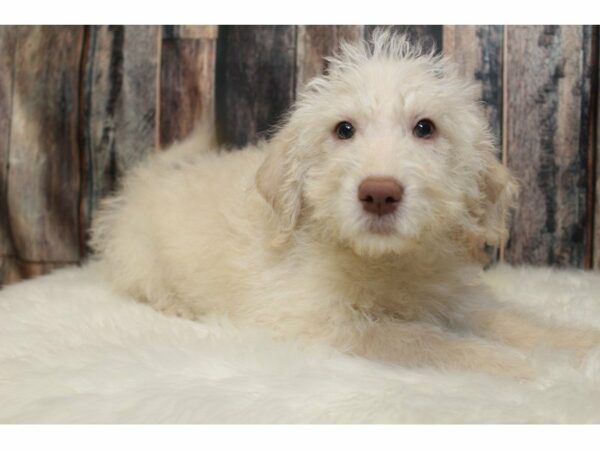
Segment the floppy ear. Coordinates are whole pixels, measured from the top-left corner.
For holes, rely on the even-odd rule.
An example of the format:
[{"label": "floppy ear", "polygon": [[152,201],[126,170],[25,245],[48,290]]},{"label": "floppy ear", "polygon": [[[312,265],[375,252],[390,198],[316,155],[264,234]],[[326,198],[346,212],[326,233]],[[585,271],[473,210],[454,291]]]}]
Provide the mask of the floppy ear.
[{"label": "floppy ear", "polygon": [[498,161],[493,152],[494,147],[490,140],[484,140],[479,149],[482,160],[482,166],[477,179],[479,197],[471,202],[469,209],[476,221],[476,234],[479,241],[494,246],[501,246],[506,240],[508,236],[508,222],[511,210],[515,207],[519,189],[517,182],[506,167]]},{"label": "floppy ear", "polygon": [[257,190],[272,207],[279,220],[280,232],[279,240],[285,239],[292,232],[296,225],[301,211],[302,181],[304,170],[301,163],[301,159],[297,152],[297,146],[294,137],[284,128],[269,143],[266,149],[267,155],[265,160],[257,172],[256,179]]}]

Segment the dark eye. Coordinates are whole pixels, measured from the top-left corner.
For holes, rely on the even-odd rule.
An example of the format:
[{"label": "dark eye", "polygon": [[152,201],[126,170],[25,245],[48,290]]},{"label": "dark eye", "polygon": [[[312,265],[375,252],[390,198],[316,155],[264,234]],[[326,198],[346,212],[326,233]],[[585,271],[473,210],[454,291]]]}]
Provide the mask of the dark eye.
[{"label": "dark eye", "polygon": [[355,133],[355,129],[353,125],[349,122],[345,121],[341,121],[343,122],[338,123],[335,128],[335,132],[338,138],[341,139],[347,139],[351,138],[354,134]]},{"label": "dark eye", "polygon": [[435,130],[435,125],[431,120],[427,119],[423,119],[418,122],[413,130],[414,135],[419,138],[430,138],[434,134]]}]

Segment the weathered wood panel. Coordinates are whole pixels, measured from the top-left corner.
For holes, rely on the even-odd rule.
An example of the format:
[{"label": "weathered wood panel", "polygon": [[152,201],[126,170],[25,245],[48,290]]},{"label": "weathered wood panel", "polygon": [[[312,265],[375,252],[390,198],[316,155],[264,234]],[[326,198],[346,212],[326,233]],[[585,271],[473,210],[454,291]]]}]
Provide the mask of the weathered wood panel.
[{"label": "weathered wood panel", "polygon": [[12,257],[14,253],[11,240],[9,222],[9,212],[7,202],[8,164],[10,145],[10,134],[12,110],[12,100],[14,55],[16,40],[16,27],[0,26],[0,286],[8,278],[8,274],[12,269]]},{"label": "weathered wood panel", "polygon": [[175,141],[185,138],[198,122],[205,120],[213,120],[214,116],[215,69],[216,55],[216,41],[219,27],[213,26],[191,26],[179,27],[169,26],[164,27],[161,56],[160,87],[160,146],[164,148]]},{"label": "weathered wood panel", "polygon": [[444,54],[450,56],[457,65],[461,74],[469,79],[473,79],[480,85],[480,96],[491,127],[498,141],[498,152],[500,157],[502,145],[502,114],[503,80],[503,26],[489,25],[481,26],[443,26],[443,48]]},{"label": "weathered wood panel", "polygon": [[508,163],[522,183],[523,187],[520,204],[511,227],[511,235],[506,250],[506,258],[509,262],[583,267],[586,220],[591,211],[586,211],[587,181],[586,169],[589,119],[591,26],[510,26],[505,31],[506,46],[506,146]]},{"label": "weathered wood panel", "polygon": [[316,26],[303,26],[298,26],[297,33],[297,64],[296,73],[297,89],[312,78],[324,72],[326,65],[324,57],[333,55],[342,40],[352,41],[363,36],[364,32],[364,26],[324,26],[320,25]]},{"label": "weathered wood panel", "polygon": [[83,37],[83,27],[67,26],[37,27],[19,27],[16,45],[8,180],[7,187],[7,202],[10,213],[9,223],[16,256],[20,261],[33,262],[75,262],[79,260],[79,229],[78,214],[80,179],[77,135],[79,71]]},{"label": "weathered wood panel", "polygon": [[[81,149],[82,165],[81,219],[83,231],[88,230],[99,202],[105,196],[116,188],[119,180],[125,171],[157,147],[157,114],[158,104],[157,89],[160,48],[160,28],[156,26],[93,26],[88,29],[82,85]],[[88,234],[82,233],[81,239],[84,250]]]},{"label": "weathered wood panel", "polygon": [[[394,26],[389,26],[395,31],[401,33],[406,34],[412,42],[420,44],[425,51],[428,51],[435,47],[436,51],[439,52],[443,49],[443,25],[396,25]],[[369,25],[364,27],[366,38],[370,38],[373,32],[378,26],[376,25]]]},{"label": "weathered wood panel", "polygon": [[295,53],[296,31],[294,26],[220,26],[217,48],[217,76],[216,89],[217,93],[216,114],[220,141],[237,146],[241,146],[263,134],[278,121],[293,100],[295,85]]},{"label": "weathered wood panel", "polygon": [[180,39],[207,39],[212,40],[217,38],[218,32],[218,26],[214,25],[166,25],[162,27],[162,38],[167,40]]},{"label": "weathered wood panel", "polygon": [[588,178],[592,184],[595,184],[594,189],[591,193],[593,197],[590,201],[594,210],[594,218],[591,224],[592,232],[592,267],[596,270],[600,270],[600,95],[599,91],[600,87],[600,26],[597,25],[593,27],[592,40],[592,49],[593,69],[595,72],[592,87],[592,100],[595,107],[592,111],[592,119],[595,120],[595,127],[590,133],[589,140],[592,151],[588,158],[591,173],[588,173]]}]

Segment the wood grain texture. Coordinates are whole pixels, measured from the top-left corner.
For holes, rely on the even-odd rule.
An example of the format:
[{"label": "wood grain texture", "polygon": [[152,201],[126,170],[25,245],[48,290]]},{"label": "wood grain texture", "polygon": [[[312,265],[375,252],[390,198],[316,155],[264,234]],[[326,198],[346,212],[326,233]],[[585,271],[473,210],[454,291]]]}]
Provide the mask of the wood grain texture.
[{"label": "wood grain texture", "polygon": [[[396,32],[406,34],[409,38],[411,42],[419,43],[425,51],[428,51],[435,47],[437,53],[441,52],[443,45],[443,25],[393,25],[385,28],[391,28]],[[364,27],[366,39],[370,38],[374,30],[380,26],[375,25],[368,25]]]},{"label": "wood grain texture", "polygon": [[162,36],[164,40],[181,39],[201,39],[216,40],[218,36],[218,26],[214,25],[166,25],[162,27]]},{"label": "wood grain texture", "polygon": [[523,187],[519,206],[511,227],[511,235],[506,248],[506,259],[510,262],[582,267],[585,253],[584,242],[587,216],[592,211],[586,211],[587,181],[586,171],[590,88],[590,62],[591,26],[511,26],[506,28],[506,70],[507,78],[506,131],[508,163],[521,182]]},{"label": "wood grain texture", "polygon": [[214,120],[214,99],[217,27],[211,26],[187,26],[185,31],[163,33],[161,57],[160,84],[160,146],[164,148],[176,141],[185,138],[198,122],[206,120]]},{"label": "wood grain texture", "polygon": [[297,89],[312,78],[323,73],[326,67],[326,62],[324,57],[332,55],[337,49],[342,40],[352,41],[361,38],[364,33],[364,26],[348,26],[344,25],[328,26],[319,25],[315,26],[306,26],[302,25],[297,27],[297,62],[296,73]]},{"label": "wood grain texture", "polygon": [[219,30],[219,36],[217,48],[217,92],[216,115],[220,142],[240,147],[262,135],[279,120],[293,100],[295,87],[295,53],[296,31],[294,26],[221,26]]},{"label": "wood grain texture", "polygon": [[[83,230],[88,230],[100,200],[115,189],[124,172],[157,148],[157,111],[158,105],[157,90],[160,47],[160,28],[156,26],[93,26],[88,28],[83,76],[81,130],[81,144],[83,187],[81,195],[81,221]],[[87,234],[81,235],[82,249],[86,250]]]},{"label": "wood grain texture", "polygon": [[16,257],[21,261],[34,262],[74,262],[79,260],[79,232],[78,211],[80,182],[78,144],[77,139],[79,70],[83,37],[83,27],[73,26],[36,27],[18,27],[14,68],[14,81],[7,195],[10,229]]},{"label": "wood grain texture", "polygon": [[592,43],[594,79],[592,87],[592,102],[595,107],[592,111],[592,117],[596,126],[590,132],[589,140],[592,151],[588,160],[590,171],[588,178],[593,187],[592,195],[587,196],[594,210],[594,216],[591,224],[592,232],[592,251],[591,266],[596,270],[600,270],[600,94],[598,91],[600,88],[600,26],[597,25],[593,27]]},{"label": "wood grain texture", "polygon": [[457,65],[461,74],[467,78],[474,80],[480,86],[480,96],[491,127],[497,140],[499,157],[502,146],[502,114],[503,80],[503,26],[491,25],[481,26],[443,26],[443,50],[445,55],[450,56]]},{"label": "wood grain texture", "polygon": [[12,269],[12,258],[14,251],[12,244],[7,197],[11,120],[12,113],[14,53],[16,42],[16,27],[0,26],[0,286],[6,281],[8,274]]}]

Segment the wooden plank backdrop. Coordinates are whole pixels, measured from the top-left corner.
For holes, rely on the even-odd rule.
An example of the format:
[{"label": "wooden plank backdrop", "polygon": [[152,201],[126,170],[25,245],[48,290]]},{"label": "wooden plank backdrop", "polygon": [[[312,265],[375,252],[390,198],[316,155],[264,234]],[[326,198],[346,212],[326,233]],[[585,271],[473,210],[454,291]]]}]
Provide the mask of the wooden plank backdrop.
[{"label": "wooden plank backdrop", "polygon": [[563,266],[582,266],[589,256],[592,247],[586,244],[586,221],[592,219],[592,211],[586,211],[588,190],[587,157],[589,150],[588,131],[592,125],[590,120],[591,78],[591,27],[530,26],[526,27],[508,27],[506,34],[506,96],[505,115],[506,157],[508,164],[524,186],[521,198],[521,206],[515,214],[510,237],[506,250],[508,262],[532,261]]},{"label": "wooden plank backdrop", "polygon": [[76,263],[81,257],[79,245],[79,225],[80,158],[77,135],[78,125],[79,73],[84,27],[21,27],[14,28],[14,48],[12,56],[11,105],[7,172],[2,184],[7,209],[8,235],[13,252],[4,271],[9,273],[9,278],[34,275],[64,264]]},{"label": "wooden plank backdrop", "polygon": [[216,84],[216,116],[219,136],[221,140],[238,147],[243,145],[251,138],[264,134],[283,114],[294,98],[295,85],[294,81],[295,69],[296,27],[292,26],[221,26],[217,43]]},{"label": "wooden plank backdrop", "polygon": [[[215,120],[220,141],[235,148],[266,134],[285,112],[303,83],[327,68],[323,57],[332,53],[342,39],[368,38],[376,26],[202,26],[0,26],[0,285],[47,272],[55,268],[82,261],[88,253],[86,234],[100,200],[116,189],[124,172],[149,154],[184,138],[199,120]],[[461,72],[477,81],[490,125],[498,138],[498,157],[516,173],[522,184],[521,206],[512,220],[510,238],[505,247],[491,255],[512,262],[600,269],[600,168],[598,134],[599,47],[597,26],[478,26],[404,25],[393,27],[429,49],[433,48],[455,58]]]},{"label": "wooden plank backdrop", "polygon": [[174,26],[165,28],[162,40],[159,87],[160,97],[159,143],[163,148],[185,137],[193,129],[194,125],[200,121],[214,117],[215,68],[216,60],[216,42],[218,30],[217,26]]}]

